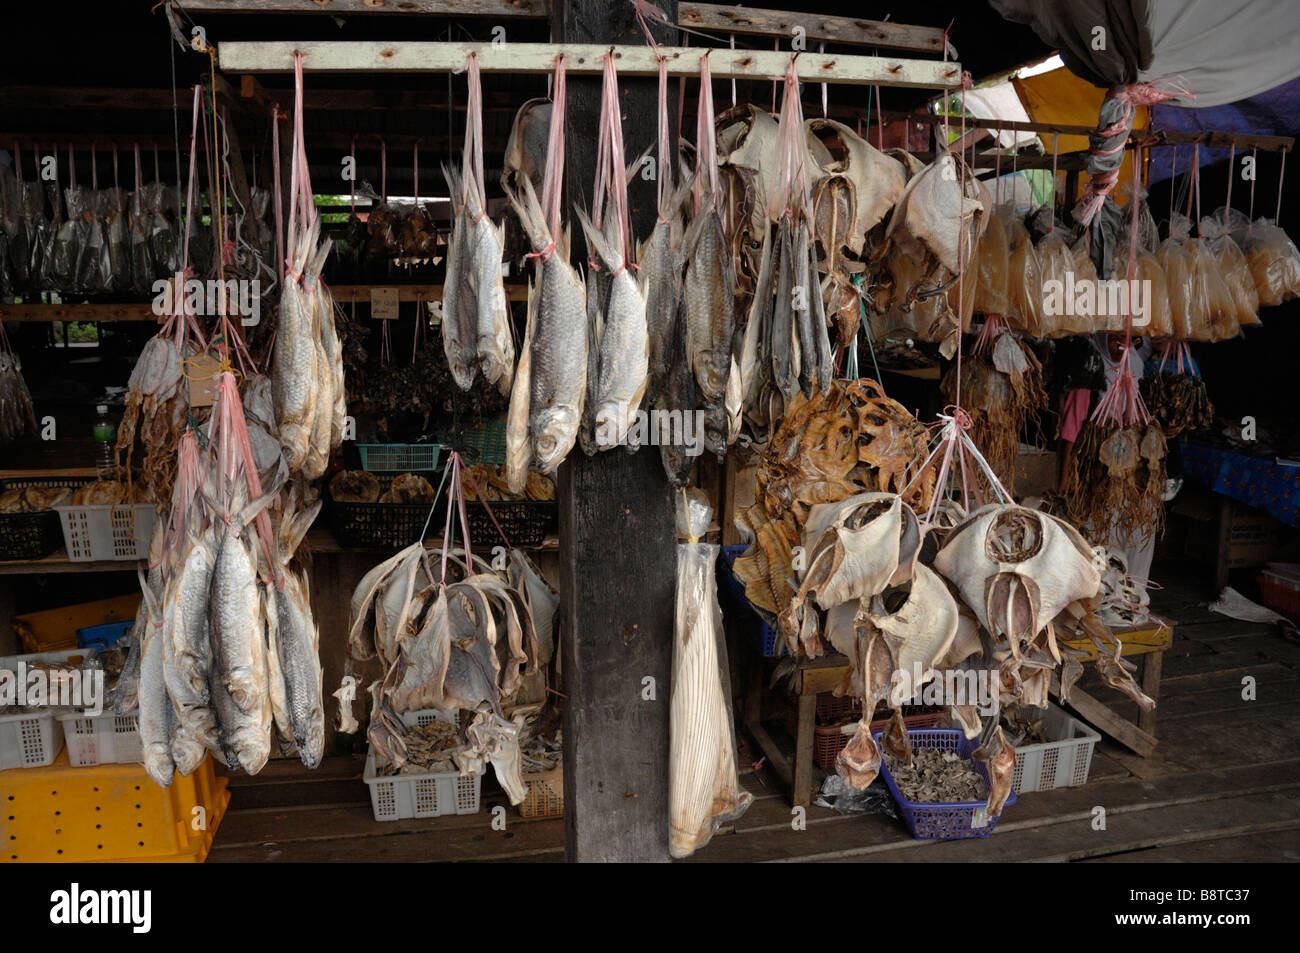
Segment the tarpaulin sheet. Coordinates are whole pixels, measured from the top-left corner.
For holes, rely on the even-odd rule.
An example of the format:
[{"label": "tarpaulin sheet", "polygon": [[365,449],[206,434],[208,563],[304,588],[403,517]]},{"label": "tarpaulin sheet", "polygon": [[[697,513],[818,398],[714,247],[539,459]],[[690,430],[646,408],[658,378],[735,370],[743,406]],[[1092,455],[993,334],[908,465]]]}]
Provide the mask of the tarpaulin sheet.
[{"label": "tarpaulin sheet", "polygon": [[[1215,107],[1194,109],[1162,104],[1153,107],[1152,126],[1158,129],[1183,132],[1213,131],[1251,133],[1261,135],[1295,136],[1300,133],[1300,77],[1245,100]],[[1191,144],[1176,147],[1159,147],[1151,150],[1151,161],[1148,168],[1149,182],[1154,183],[1169,178],[1175,159],[1178,174],[1184,174],[1191,168],[1193,155]],[[1226,160],[1230,151],[1226,149],[1213,149],[1200,145],[1200,168]]]},{"label": "tarpaulin sheet", "polygon": [[[1105,92],[1064,68],[1054,70],[1026,78],[1014,79],[1013,83],[1027,112],[1034,122],[1094,127]],[[1056,144],[1058,153],[1085,151],[1090,147],[1087,135],[1059,135]],[[1121,191],[1132,180],[1131,154],[1126,154],[1119,178]],[[1142,128],[1148,123],[1147,107],[1137,107],[1134,128]],[[1053,134],[1044,133],[1040,135],[1049,154],[1053,147]],[[1080,178],[1080,189],[1088,179],[1085,172]],[[1058,181],[1064,183],[1064,172],[1058,172]]]}]

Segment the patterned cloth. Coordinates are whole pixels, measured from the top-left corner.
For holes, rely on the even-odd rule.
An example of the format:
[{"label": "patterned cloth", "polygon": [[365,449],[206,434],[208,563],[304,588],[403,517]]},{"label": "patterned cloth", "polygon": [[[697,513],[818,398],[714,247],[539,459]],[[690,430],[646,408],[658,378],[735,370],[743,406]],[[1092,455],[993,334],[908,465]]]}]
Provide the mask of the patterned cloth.
[{"label": "patterned cloth", "polygon": [[1183,441],[1182,448],[1185,472],[1197,477],[1214,491],[1262,510],[1291,526],[1300,526],[1300,467],[1279,466],[1274,456],[1254,456],[1193,441]]}]

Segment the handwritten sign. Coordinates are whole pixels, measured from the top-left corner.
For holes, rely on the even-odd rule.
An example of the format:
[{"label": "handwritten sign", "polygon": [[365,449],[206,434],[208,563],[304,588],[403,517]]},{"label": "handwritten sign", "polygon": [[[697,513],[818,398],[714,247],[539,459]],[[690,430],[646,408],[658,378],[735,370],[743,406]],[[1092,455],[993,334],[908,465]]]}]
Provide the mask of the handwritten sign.
[{"label": "handwritten sign", "polygon": [[394,287],[384,288],[375,287],[371,289],[371,320],[396,320],[398,316],[399,304],[398,289]]}]

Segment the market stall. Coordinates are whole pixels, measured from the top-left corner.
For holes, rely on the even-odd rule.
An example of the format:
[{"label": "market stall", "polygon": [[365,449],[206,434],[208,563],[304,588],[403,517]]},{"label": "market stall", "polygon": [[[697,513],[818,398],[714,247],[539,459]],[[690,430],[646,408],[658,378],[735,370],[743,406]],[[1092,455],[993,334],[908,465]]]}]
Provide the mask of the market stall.
[{"label": "market stall", "polygon": [[[1035,22],[1043,53],[1063,49],[1067,66],[1021,77],[1025,58],[982,41],[1008,27],[983,10],[976,59],[957,59],[962,27],[680,3],[485,4],[507,27],[447,20],[447,4],[340,5],[347,38],[331,38],[325,3],[195,0],[159,4],[173,66],[170,88],[108,94],[102,125],[73,132],[67,116],[103,102],[65,85],[20,94],[64,121],[1,131],[0,333],[0,784],[24,809],[2,821],[9,859],[279,859],[267,845],[283,839],[291,859],[341,860],[412,833],[395,857],[506,858],[559,853],[578,861],[759,858],[788,849],[724,835],[783,830],[815,808],[856,825],[842,850],[895,851],[916,841],[966,841],[1077,810],[1078,786],[1141,779],[1188,725],[1182,652],[1209,623],[1161,596],[1188,584],[1169,541],[1189,533],[1176,504],[1184,475],[1296,526],[1290,458],[1225,444],[1216,405],[1239,388],[1211,355],[1287,325],[1300,298],[1300,260],[1283,200],[1287,131],[1160,126],[1156,103],[1194,110],[1197,81],[1151,80],[1149,55],[1086,63],[1071,22]],[[54,778],[67,799],[142,818],[150,836],[105,839],[63,825],[37,788]],[[150,791],[147,806],[95,800],[108,781]],[[27,696],[26,679],[93,694]],[[177,819],[199,808],[206,826],[183,836]],[[837,851],[826,814],[817,852]],[[167,127],[120,119],[154,109]],[[407,16],[430,28],[415,39],[398,25]],[[1275,587],[1300,577],[1274,566]]]}]

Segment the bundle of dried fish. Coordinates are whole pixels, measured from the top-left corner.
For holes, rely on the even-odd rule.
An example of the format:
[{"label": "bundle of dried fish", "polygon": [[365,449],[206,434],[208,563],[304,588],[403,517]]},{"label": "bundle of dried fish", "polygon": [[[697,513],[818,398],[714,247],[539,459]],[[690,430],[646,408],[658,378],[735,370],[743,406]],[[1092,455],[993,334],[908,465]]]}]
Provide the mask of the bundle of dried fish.
[{"label": "bundle of dried fish", "polygon": [[1163,495],[1166,487],[1165,458],[1167,451],[1164,435],[1158,423],[1151,422],[1119,427],[1113,422],[1093,419],[1086,422],[1081,430],[1069,470],[1066,494],[1067,510],[1071,520],[1085,528],[1091,537],[1104,540],[1115,534],[1159,535],[1164,523]]},{"label": "bundle of dried fish", "polygon": [[588,455],[627,443],[632,415],[638,410],[647,387],[649,351],[647,323],[647,287],[645,276],[634,279],[629,269],[631,251],[627,207],[627,174],[622,164],[623,148],[617,83],[612,54],[605,57],[592,220],[576,209],[592,255],[587,278],[588,345],[587,392],[582,432],[583,448]]},{"label": "bundle of dried fish", "polygon": [[[148,576],[140,573],[144,600],[127,669],[140,666],[134,690],[147,771],[156,783],[167,787],[175,773],[190,774],[209,751],[232,770],[259,771],[271,753],[273,729],[283,753],[296,753],[312,769],[323,755],[324,721],[317,630],[311,615],[306,574],[290,562],[321,504],[307,505],[296,482],[280,497],[288,470],[272,437],[265,437],[273,461],[256,459],[261,442],[249,438],[260,429],[257,388],[253,388],[251,412],[242,405],[232,372],[220,374],[215,410],[205,433],[206,456],[200,450],[195,430],[187,429],[179,440],[175,485],[168,520],[158,522],[151,545]],[[119,692],[118,710],[130,710],[131,694]],[[273,482],[264,490],[259,470],[270,468]]]},{"label": "bundle of dried fish", "polygon": [[1214,409],[1209,399],[1203,378],[1192,372],[1186,342],[1166,343],[1156,369],[1141,378],[1139,388],[1143,401],[1157,423],[1166,431],[1198,430],[1212,426],[1214,419]]},{"label": "bundle of dried fish", "polygon": [[457,202],[448,259],[443,304],[443,330],[445,351],[454,379],[463,390],[470,389],[477,370],[503,394],[510,394],[515,355],[509,312],[502,279],[502,232],[487,215],[482,148],[482,119],[481,88],[477,57],[471,53],[468,63],[468,101],[466,134],[460,175],[443,166],[444,175]]},{"label": "bundle of dried fish", "polygon": [[0,441],[9,441],[24,436],[36,437],[37,429],[32,400],[23,376],[20,360],[10,347],[1,322],[0,325]]},{"label": "bundle of dried fish", "polygon": [[531,181],[526,175],[519,180],[520,190],[507,193],[537,255],[536,280],[529,287],[527,328],[511,396],[507,420],[506,449],[508,481],[513,492],[521,491],[531,466],[546,475],[553,474],[576,441],[587,392],[589,335],[585,288],[569,261],[568,235],[561,233],[559,216],[563,163],[564,68],[562,59],[557,63],[553,94],[553,120],[550,125],[543,199],[540,204]]},{"label": "bundle of dried fish", "polygon": [[[941,383],[940,390],[945,399],[963,408],[971,418],[970,436],[1003,484],[1008,485],[1012,482],[1019,444],[1024,437],[1039,431],[1039,414],[1047,405],[1041,364],[1035,354],[1017,335],[1003,330],[1000,319],[990,314],[986,320],[967,358],[951,367]],[[979,479],[985,480],[986,491],[991,497],[992,489],[981,473]]]},{"label": "bundle of dried fish", "polygon": [[293,167],[290,203],[288,257],[292,263],[282,281],[279,320],[272,354],[271,377],[278,435],[289,470],[314,481],[324,474],[330,454],[341,445],[346,407],[343,352],[335,327],[336,303],[320,276],[332,241],[322,236],[320,219],[315,209],[303,137],[303,92],[300,56],[296,59]]},{"label": "bundle of dried fish", "polygon": [[754,798],[740,786],[737,769],[735,737],[728,691],[728,665],[714,570],[718,546],[698,542],[710,523],[713,509],[696,499],[688,500],[686,517],[690,541],[678,545],[675,627],[670,711],[669,786],[669,851],[674,858],[686,857],[707,844],[721,824],[739,817],[747,810]]}]

